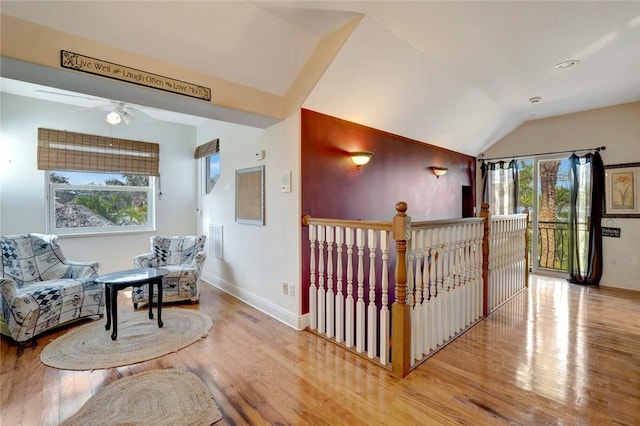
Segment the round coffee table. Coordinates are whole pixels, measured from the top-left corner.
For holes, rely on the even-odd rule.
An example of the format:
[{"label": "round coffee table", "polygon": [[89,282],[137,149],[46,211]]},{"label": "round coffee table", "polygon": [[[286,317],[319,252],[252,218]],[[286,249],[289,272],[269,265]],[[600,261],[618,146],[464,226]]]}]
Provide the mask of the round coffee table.
[{"label": "round coffee table", "polygon": [[113,328],[111,336],[112,341],[117,339],[117,291],[129,287],[139,287],[145,285],[149,285],[149,318],[153,319],[152,305],[153,297],[153,286],[156,285],[158,289],[157,306],[158,327],[160,328],[164,325],[161,319],[162,301],[162,277],[169,273],[168,269],[158,268],[139,268],[111,273],[100,276],[94,280],[105,285],[105,291],[107,322],[104,329],[108,331],[111,327],[113,317]]}]

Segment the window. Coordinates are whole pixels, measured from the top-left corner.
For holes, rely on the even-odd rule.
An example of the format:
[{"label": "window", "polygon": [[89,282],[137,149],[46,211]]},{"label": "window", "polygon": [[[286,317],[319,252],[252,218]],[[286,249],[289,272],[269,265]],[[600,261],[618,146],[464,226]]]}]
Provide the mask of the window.
[{"label": "window", "polygon": [[204,185],[207,194],[210,193],[213,187],[217,181],[220,175],[220,156],[219,152],[214,154],[204,157]]},{"label": "window", "polygon": [[49,231],[58,234],[91,233],[153,230],[154,226],[153,203],[154,195],[152,180],[149,176],[102,173],[51,171],[47,173],[49,192]]},{"label": "window", "polygon": [[202,159],[202,168],[203,184],[202,186],[208,195],[212,189],[220,175],[220,168],[219,139],[214,139],[201,145],[197,146],[194,155],[195,160]]},{"label": "window", "polygon": [[48,231],[57,234],[68,234],[154,230],[154,192],[152,176],[159,176],[159,144],[41,128],[38,131],[38,169],[46,171],[48,191]]}]

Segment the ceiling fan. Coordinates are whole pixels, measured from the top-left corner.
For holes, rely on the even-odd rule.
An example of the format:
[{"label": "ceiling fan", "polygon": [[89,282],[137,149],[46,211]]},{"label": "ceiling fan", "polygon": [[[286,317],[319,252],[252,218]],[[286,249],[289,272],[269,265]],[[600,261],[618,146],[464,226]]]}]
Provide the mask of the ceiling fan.
[{"label": "ceiling fan", "polygon": [[142,116],[152,118],[140,109],[130,105],[123,101],[109,100],[101,98],[52,91],[37,89],[36,91],[52,95],[64,96],[76,98],[83,101],[77,102],[83,105],[87,105],[87,101],[104,102],[109,102],[91,106],[72,111],[73,112],[95,109],[100,109],[106,111],[105,121],[111,125],[116,126],[123,122],[127,125],[131,123],[135,117],[139,117]]},{"label": "ceiling fan", "polygon": [[111,107],[109,111],[105,117],[106,122],[111,125],[117,125],[124,121],[126,125],[130,124],[133,115],[136,110],[133,108],[120,101],[111,101],[111,105],[106,105],[106,107]]}]

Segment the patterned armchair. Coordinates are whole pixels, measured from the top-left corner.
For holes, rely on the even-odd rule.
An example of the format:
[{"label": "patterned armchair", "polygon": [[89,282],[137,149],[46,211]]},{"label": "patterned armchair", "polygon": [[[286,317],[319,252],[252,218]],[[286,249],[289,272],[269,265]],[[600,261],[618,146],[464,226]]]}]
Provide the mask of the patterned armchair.
[{"label": "patterned armchair", "polygon": [[[154,236],[150,238],[151,252],[136,256],[133,262],[134,268],[159,267],[169,270],[169,274],[163,277],[163,302],[180,301],[189,300],[196,303],[199,299],[199,277],[207,254],[203,251],[206,238],[203,234],[199,236]],[[135,308],[142,302],[148,302],[148,286],[133,288],[132,299]]]},{"label": "patterned armchair", "polygon": [[94,282],[98,269],[98,262],[76,262],[66,259],[60,247],[57,235],[30,234],[0,236],[0,246],[2,250],[2,263],[0,267],[0,332],[10,337],[20,344],[20,350],[25,342],[50,329],[77,319],[103,314],[104,308],[103,286]]}]

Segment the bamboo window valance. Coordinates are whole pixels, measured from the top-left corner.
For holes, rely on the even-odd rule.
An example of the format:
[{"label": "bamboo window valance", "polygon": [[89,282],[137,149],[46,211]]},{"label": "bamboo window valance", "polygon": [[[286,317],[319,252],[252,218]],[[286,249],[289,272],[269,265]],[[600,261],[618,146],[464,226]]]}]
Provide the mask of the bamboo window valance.
[{"label": "bamboo window valance", "polygon": [[128,174],[154,176],[159,176],[159,144],[78,133],[66,131],[38,128],[38,170],[83,171]]},{"label": "bamboo window valance", "polygon": [[212,155],[219,152],[219,139],[215,139],[211,141],[201,145],[197,146],[194,154],[194,158],[197,159]]}]

